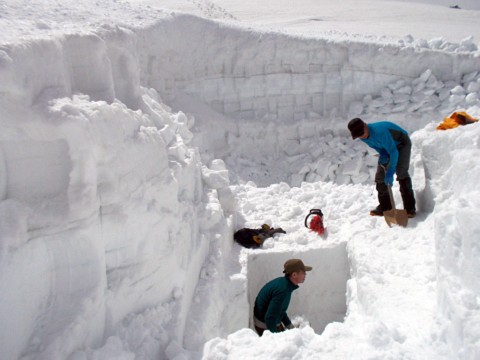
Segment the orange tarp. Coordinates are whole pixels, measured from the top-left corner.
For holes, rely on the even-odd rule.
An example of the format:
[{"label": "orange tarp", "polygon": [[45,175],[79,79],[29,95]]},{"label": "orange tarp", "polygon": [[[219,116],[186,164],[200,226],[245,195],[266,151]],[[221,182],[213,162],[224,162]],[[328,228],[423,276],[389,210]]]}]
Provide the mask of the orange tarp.
[{"label": "orange tarp", "polygon": [[448,117],[443,119],[445,120],[437,126],[437,130],[446,130],[455,128],[461,125],[465,125],[473,123],[478,121],[479,120],[472,117],[465,112],[461,111],[458,111],[453,113]]}]

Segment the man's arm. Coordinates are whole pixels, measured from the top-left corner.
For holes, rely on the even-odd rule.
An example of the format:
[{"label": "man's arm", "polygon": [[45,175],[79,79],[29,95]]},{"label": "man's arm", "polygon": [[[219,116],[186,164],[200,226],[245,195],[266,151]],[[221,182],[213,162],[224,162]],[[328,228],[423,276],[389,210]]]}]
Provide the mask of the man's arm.
[{"label": "man's arm", "polygon": [[282,315],[281,322],[282,320],[282,322],[285,326],[285,327],[289,328],[289,325],[293,324],[292,323],[288,316],[286,312],[285,311]]},{"label": "man's arm", "polygon": [[378,164],[384,165],[388,163],[390,158],[389,153],[385,150],[380,148],[372,147],[379,153],[379,157]]},{"label": "man's arm", "polygon": [[269,304],[265,317],[265,323],[269,331],[274,332],[278,332],[277,325],[283,320],[282,307],[285,296],[286,296],[286,292],[282,291],[277,293],[273,295],[272,299]]},{"label": "man's arm", "polygon": [[398,162],[399,153],[398,152],[397,146],[389,129],[383,135],[382,139],[382,143],[384,144],[385,149],[389,156],[389,161],[388,166],[385,177],[385,183],[388,185],[393,185],[393,177],[395,173]]}]

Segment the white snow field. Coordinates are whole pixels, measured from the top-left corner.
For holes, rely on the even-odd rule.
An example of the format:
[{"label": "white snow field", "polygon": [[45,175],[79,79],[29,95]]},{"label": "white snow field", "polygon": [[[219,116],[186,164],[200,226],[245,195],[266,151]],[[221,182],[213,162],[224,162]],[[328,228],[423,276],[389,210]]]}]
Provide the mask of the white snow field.
[{"label": "white snow field", "polygon": [[[332,2],[303,0],[297,2],[229,0],[36,1],[0,0],[0,356],[1,360],[266,359],[405,359],[480,359],[480,188],[480,125],[476,123],[446,131],[435,130],[442,119],[458,109],[480,119],[480,6],[477,1],[389,1],[381,0]],[[356,115],[367,121],[392,120],[411,132],[413,144],[411,169],[419,214],[405,228],[387,226],[384,219],[367,215],[377,202],[373,179],[378,158],[362,143],[352,140],[345,125]],[[314,268],[292,298],[288,313],[298,327],[287,332],[257,337],[250,319],[255,295],[267,281],[282,275],[284,261],[299,257]],[[264,223],[285,229],[253,251],[233,242],[233,232],[243,227],[257,228]],[[323,209],[327,232],[322,237],[305,228],[304,219],[311,208]],[[401,206],[400,194],[395,183],[396,202]]]}]

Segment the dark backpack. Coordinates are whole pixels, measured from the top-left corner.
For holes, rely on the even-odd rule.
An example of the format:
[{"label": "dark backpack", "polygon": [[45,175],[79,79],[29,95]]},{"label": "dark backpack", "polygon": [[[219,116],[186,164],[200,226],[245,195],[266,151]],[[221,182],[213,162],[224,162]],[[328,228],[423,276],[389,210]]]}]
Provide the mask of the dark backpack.
[{"label": "dark backpack", "polygon": [[256,248],[260,247],[263,243],[266,238],[272,237],[276,233],[287,233],[281,228],[271,228],[268,224],[263,224],[261,228],[257,229],[243,228],[234,233],[234,240],[238,243],[244,247],[249,248]]}]

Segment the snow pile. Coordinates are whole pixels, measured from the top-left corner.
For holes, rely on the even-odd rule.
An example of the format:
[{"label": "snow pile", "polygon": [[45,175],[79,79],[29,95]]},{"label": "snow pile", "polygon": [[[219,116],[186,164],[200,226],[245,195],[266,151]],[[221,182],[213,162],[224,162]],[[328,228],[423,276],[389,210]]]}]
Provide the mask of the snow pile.
[{"label": "snow pile", "polygon": [[398,41],[398,43],[404,46],[411,46],[417,48],[448,51],[457,52],[473,52],[478,51],[478,48],[474,41],[473,35],[463,39],[458,43],[453,43],[449,41],[442,37],[433,38],[429,40],[421,39],[414,39],[414,36],[409,35]]},{"label": "snow pile", "polygon": [[[303,182],[330,181],[340,184],[373,182],[378,161],[371,155],[376,156],[375,152],[359,143],[345,138],[346,120],[343,128],[338,129],[340,123],[320,117],[307,118],[290,125],[278,124],[274,122],[258,123],[250,121],[239,123],[237,127],[238,134],[234,137],[230,135],[230,130],[227,126],[225,130],[229,135],[228,144],[236,151],[227,157],[227,162],[232,169],[242,169],[242,173],[237,175],[241,181],[251,180],[261,185],[267,185],[266,181],[285,181],[296,186]],[[413,81],[399,80],[382,89],[380,98],[367,94],[361,102],[352,102],[349,107],[348,119],[359,116],[368,121],[389,120],[395,121],[411,132],[420,128],[432,119],[432,113],[439,122],[456,110],[464,110],[468,113],[476,113],[480,105],[479,95],[480,79],[478,70],[464,75],[460,82],[451,81],[441,82],[428,69]],[[255,166],[260,161],[261,167]]]},{"label": "snow pile", "polygon": [[440,113],[447,114],[458,108],[467,108],[475,105],[479,105],[480,76],[478,71],[471,72],[463,75],[460,82],[457,82],[452,80],[444,82],[437,79],[430,69],[427,69],[417,78],[411,81],[400,80],[387,86],[380,91],[380,96],[374,98],[370,95],[365,96],[362,102],[352,102],[349,106],[349,113],[352,115],[371,114],[381,114],[425,112],[439,111]]}]

